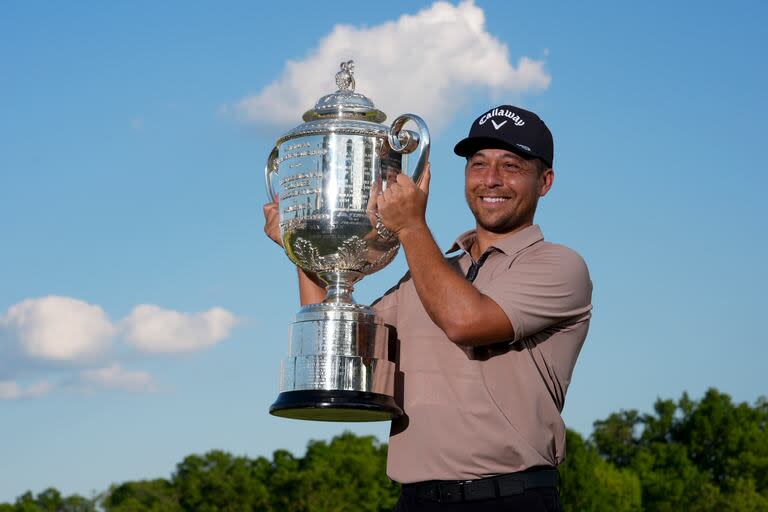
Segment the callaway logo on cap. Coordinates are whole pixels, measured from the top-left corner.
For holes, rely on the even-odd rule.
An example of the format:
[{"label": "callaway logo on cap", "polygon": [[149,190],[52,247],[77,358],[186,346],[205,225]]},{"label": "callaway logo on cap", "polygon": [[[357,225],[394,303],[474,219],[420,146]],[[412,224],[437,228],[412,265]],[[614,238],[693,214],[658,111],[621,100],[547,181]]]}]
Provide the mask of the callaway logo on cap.
[{"label": "callaway logo on cap", "polygon": [[551,132],[546,125],[535,113],[510,105],[502,105],[488,111],[477,118],[471,126],[468,136],[455,146],[454,151],[458,156],[467,157],[482,149],[504,149],[517,153],[524,157],[534,157],[539,158],[551,167],[553,159],[553,140]]}]

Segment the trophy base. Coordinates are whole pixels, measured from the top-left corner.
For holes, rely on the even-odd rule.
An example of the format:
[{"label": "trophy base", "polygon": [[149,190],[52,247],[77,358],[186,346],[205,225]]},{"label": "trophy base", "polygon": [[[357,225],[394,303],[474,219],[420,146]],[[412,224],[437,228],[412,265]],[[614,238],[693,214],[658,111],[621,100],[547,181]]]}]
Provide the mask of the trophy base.
[{"label": "trophy base", "polygon": [[346,390],[298,390],[281,392],[275,402],[270,407],[270,414],[284,418],[319,421],[348,422],[359,422],[388,421],[401,415],[403,411],[395,402],[393,397],[387,395],[376,393]]}]

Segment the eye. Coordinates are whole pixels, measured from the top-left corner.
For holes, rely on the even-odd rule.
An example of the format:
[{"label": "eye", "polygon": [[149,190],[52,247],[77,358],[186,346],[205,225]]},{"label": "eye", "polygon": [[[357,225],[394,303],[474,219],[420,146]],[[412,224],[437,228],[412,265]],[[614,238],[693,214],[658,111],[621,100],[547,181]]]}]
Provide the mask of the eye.
[{"label": "eye", "polygon": [[518,170],[522,169],[521,165],[518,163],[513,161],[509,161],[504,164],[504,168],[508,170]]}]

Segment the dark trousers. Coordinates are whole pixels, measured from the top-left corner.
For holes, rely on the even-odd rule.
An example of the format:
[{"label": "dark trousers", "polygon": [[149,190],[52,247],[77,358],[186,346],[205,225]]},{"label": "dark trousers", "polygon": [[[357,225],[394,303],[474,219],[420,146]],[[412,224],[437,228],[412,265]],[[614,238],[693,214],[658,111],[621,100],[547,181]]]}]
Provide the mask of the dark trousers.
[{"label": "dark trousers", "polygon": [[442,503],[434,501],[418,500],[414,489],[403,486],[400,498],[393,512],[513,512],[562,512],[558,492],[555,487],[528,489],[520,494],[479,501],[473,501],[454,503]]}]

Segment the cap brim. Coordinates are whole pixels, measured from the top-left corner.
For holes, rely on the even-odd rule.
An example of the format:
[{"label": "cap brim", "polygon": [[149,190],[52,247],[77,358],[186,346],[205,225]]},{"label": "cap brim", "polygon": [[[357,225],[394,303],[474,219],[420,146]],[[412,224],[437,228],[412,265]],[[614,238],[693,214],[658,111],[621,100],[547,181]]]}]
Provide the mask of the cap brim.
[{"label": "cap brim", "polygon": [[538,155],[511,144],[503,140],[491,137],[467,137],[457,143],[454,149],[455,154],[462,157],[469,157],[478,151],[485,149],[502,149],[507,150],[526,158],[540,158]]}]

